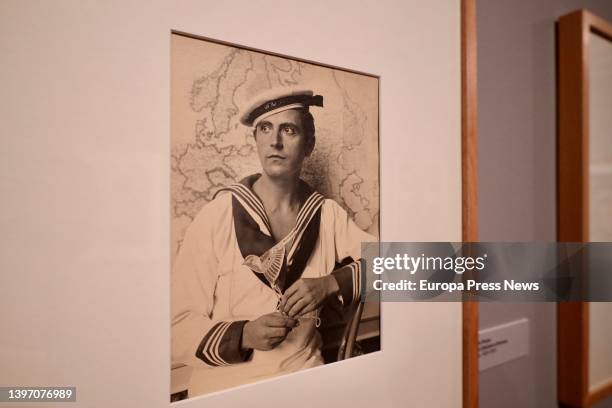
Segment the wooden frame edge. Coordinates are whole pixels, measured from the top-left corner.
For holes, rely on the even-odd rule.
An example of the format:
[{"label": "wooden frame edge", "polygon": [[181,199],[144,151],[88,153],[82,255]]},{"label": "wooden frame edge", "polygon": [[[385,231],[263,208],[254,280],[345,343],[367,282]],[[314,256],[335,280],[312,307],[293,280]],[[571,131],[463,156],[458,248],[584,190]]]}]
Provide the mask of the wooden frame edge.
[{"label": "wooden frame edge", "polygon": [[[478,241],[477,162],[477,41],[476,18],[476,0],[461,0],[461,101],[462,123],[461,128],[462,204],[462,241],[467,242]],[[477,408],[479,391],[478,368],[478,302],[462,302],[463,340],[462,347],[463,369],[462,383],[463,403],[463,408]]]},{"label": "wooden frame edge", "polygon": [[[588,196],[585,192],[588,182],[584,167],[587,148],[584,135],[588,132],[584,114],[589,97],[584,93],[587,88],[583,82],[586,72],[583,36],[585,20],[583,11],[577,11],[560,18],[558,22],[558,53],[557,57],[558,77],[558,115],[557,176],[557,226],[558,242],[583,242],[588,235],[588,219],[583,218],[587,215],[588,203]],[[558,341],[557,354],[558,370],[557,393],[560,404],[570,407],[583,407],[585,403],[584,397],[588,386],[587,370],[583,366],[582,361],[588,353],[588,333],[584,330],[585,314],[589,312],[581,301],[557,304],[558,317],[557,334]]]},{"label": "wooden frame edge", "polygon": [[[585,10],[578,10],[559,18],[557,42],[558,92],[557,200],[558,212],[557,216],[558,242],[589,242],[589,193],[588,189],[589,115],[589,79],[588,75],[589,33],[594,32],[612,41],[612,24]],[[589,302],[584,302],[558,303],[558,398],[561,406],[583,408],[589,407],[612,394],[612,380],[591,392],[589,388]]]}]

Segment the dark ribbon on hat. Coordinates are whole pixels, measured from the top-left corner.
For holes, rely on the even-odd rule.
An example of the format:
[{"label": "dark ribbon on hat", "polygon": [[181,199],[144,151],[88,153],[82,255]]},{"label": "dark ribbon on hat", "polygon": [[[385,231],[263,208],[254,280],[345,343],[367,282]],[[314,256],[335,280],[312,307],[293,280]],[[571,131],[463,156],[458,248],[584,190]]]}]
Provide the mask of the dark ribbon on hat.
[{"label": "dark ribbon on hat", "polygon": [[291,95],[289,96],[283,97],[266,102],[255,109],[250,113],[247,119],[247,123],[252,123],[260,116],[270,111],[289,105],[297,103],[303,104],[306,108],[310,106],[314,106],[323,107],[323,96],[319,95],[309,96],[311,95]]}]

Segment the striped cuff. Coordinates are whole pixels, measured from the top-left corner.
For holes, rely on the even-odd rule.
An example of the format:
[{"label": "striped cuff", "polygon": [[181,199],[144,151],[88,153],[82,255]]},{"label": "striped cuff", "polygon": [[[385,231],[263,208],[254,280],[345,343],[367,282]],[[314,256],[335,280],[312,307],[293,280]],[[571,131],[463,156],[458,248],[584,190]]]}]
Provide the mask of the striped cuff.
[{"label": "striped cuff", "polygon": [[242,336],[243,328],[247,321],[245,321],[219,322],[213,326],[204,337],[196,351],[196,357],[211,366],[215,367],[244,362],[250,357],[252,350],[242,353],[240,345]]},{"label": "striped cuff", "polygon": [[361,290],[361,272],[362,266],[361,264],[362,260],[358,260],[350,263],[333,271],[332,273],[338,283],[340,291],[341,300],[344,306],[347,306],[354,302],[359,301]]}]

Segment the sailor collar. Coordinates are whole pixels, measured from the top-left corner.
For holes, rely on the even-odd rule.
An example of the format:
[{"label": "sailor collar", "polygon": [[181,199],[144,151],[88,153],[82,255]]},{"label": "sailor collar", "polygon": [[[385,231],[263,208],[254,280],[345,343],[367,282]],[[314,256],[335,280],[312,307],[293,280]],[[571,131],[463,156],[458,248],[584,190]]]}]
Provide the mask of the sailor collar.
[{"label": "sailor collar", "polygon": [[274,241],[270,222],[261,199],[253,192],[252,185],[262,174],[255,174],[245,178],[238,183],[220,189],[217,193],[228,192],[232,193],[232,212],[237,242],[246,265],[250,268],[261,281],[280,294],[300,277],[313,250],[319,234],[320,220],[320,211],[325,198],[314,190],[305,182],[300,179],[300,190],[305,198],[299,210],[295,225],[288,235],[278,242]]}]

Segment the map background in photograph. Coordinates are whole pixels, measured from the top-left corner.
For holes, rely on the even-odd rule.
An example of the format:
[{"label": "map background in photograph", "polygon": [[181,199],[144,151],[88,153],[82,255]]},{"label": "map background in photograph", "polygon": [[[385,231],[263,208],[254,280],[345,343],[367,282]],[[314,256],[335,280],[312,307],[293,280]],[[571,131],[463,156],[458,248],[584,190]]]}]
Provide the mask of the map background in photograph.
[{"label": "map background in photograph", "polygon": [[378,78],[256,52],[203,40],[172,34],[171,119],[171,220],[172,260],[176,254],[186,229],[202,207],[212,199],[217,190],[261,170],[251,129],[239,123],[240,108],[254,95],[275,86],[306,87],[324,96],[324,108],[314,107],[310,109],[315,119],[316,143],[313,153],[305,162],[301,176],[314,188],[325,196],[338,202],[349,214],[360,228],[379,237],[379,149],[378,126]]}]

